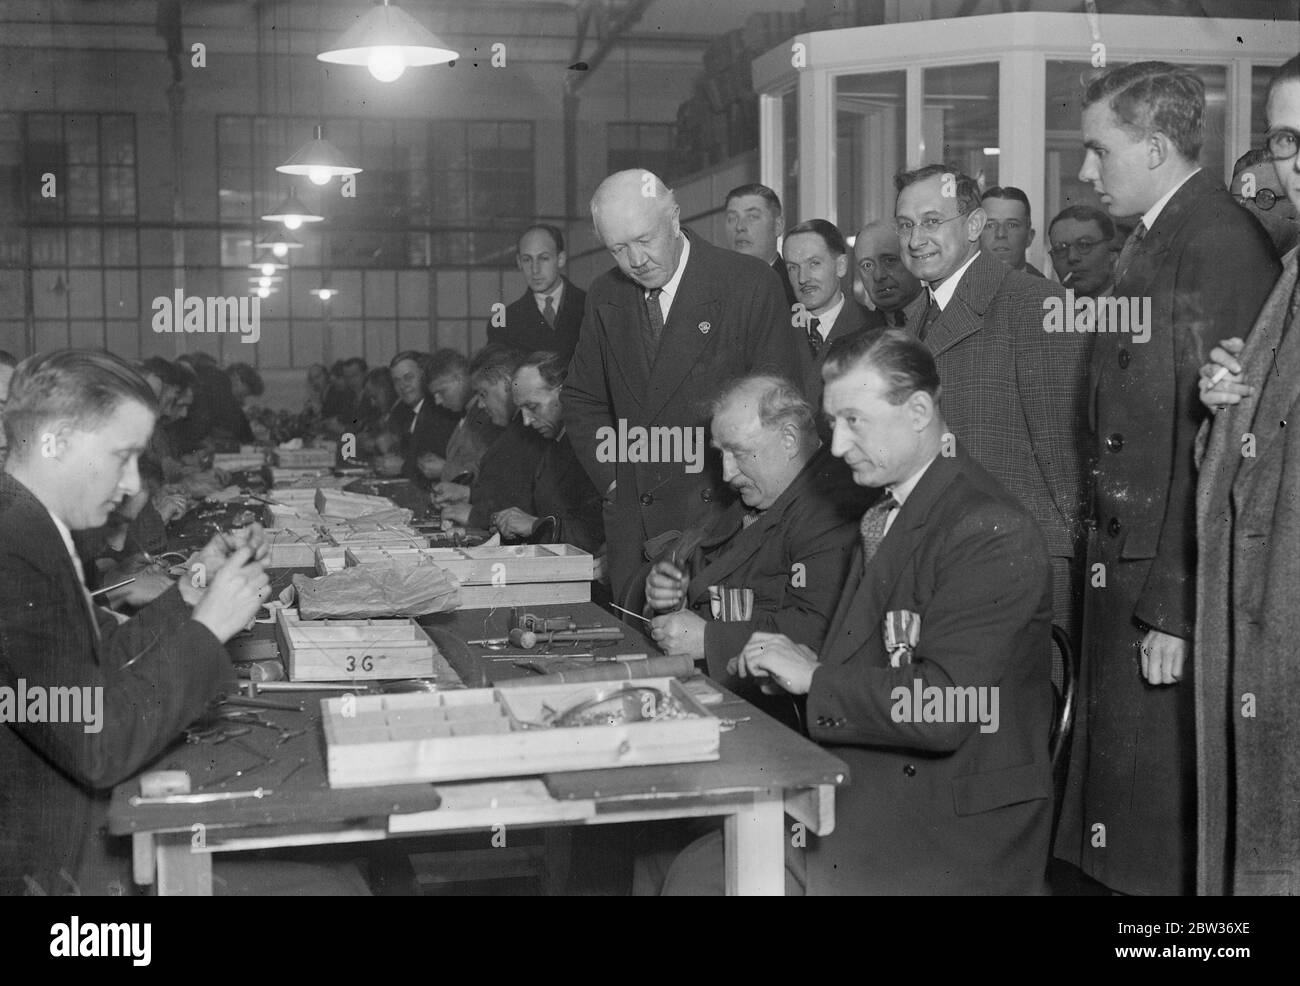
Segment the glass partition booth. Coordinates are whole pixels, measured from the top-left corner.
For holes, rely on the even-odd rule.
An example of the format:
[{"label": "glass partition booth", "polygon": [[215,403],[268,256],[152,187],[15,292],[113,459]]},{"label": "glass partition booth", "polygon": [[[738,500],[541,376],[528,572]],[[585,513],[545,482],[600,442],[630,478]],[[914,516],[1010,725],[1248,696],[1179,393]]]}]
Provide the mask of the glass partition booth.
[{"label": "glass partition booth", "polygon": [[1265,87],[1272,70],[1300,50],[1300,29],[1274,21],[1056,13],[1011,13],[800,34],[754,61],[754,84],[761,97],[761,180],[782,194],[787,226],[813,217],[831,220],[848,236],[872,218],[893,218],[893,176],[901,170],[939,161],[957,165],[986,186],[1011,185],[1027,193],[1036,235],[1027,260],[1048,272],[1045,223],[1067,205],[1100,205],[1090,185],[1077,179],[1083,157],[1080,98],[1088,80],[1108,69],[1141,60],[1165,60],[1194,70],[1205,83],[1207,115],[1200,165],[1230,180],[1234,161],[1248,149],[1262,146]]}]

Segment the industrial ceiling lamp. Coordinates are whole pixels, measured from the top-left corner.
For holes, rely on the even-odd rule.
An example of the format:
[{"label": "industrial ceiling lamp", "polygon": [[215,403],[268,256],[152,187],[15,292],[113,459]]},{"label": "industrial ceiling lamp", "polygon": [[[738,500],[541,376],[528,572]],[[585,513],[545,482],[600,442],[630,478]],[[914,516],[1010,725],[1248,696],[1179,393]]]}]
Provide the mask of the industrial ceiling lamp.
[{"label": "industrial ceiling lamp", "polygon": [[288,195],[269,213],[262,216],[262,220],[281,223],[289,230],[295,230],[299,228],[305,223],[324,221],[324,216],[311,212],[298,198],[292,187]]},{"label": "industrial ceiling lamp", "polygon": [[[262,276],[272,276],[278,271],[288,269],[288,265],[277,261],[264,259],[247,265],[252,270],[259,271]],[[259,249],[262,245],[263,244],[259,244]]]},{"label": "industrial ceiling lamp", "polygon": [[315,137],[301,147],[283,164],[276,168],[277,172],[297,176],[305,176],[314,184],[320,186],[328,184],[333,177],[359,174],[363,169],[349,165],[341,152],[324,137],[324,126],[316,126]]},{"label": "industrial ceiling lamp", "polygon": [[459,54],[402,9],[384,0],[383,6],[374,6],[357,20],[338,40],[330,50],[318,54],[318,60],[332,63],[367,67],[374,78],[382,82],[393,82],[402,76],[407,68],[440,64],[457,60]]},{"label": "industrial ceiling lamp", "polygon": [[278,232],[280,233],[268,234],[260,237],[256,245],[258,250],[269,249],[276,258],[282,259],[288,256],[289,251],[303,248],[303,244],[287,232]]}]

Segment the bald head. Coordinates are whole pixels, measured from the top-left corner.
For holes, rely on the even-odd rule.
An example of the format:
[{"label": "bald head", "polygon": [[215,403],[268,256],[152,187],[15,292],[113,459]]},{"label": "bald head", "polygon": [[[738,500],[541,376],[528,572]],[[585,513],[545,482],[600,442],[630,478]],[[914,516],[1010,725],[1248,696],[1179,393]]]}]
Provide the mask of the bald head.
[{"label": "bald head", "polygon": [[922,284],[903,263],[899,237],[893,226],[882,221],[873,221],[864,226],[855,239],[854,250],[855,261],[861,281],[873,304],[880,310],[892,312],[903,308],[919,294]]},{"label": "bald head", "polygon": [[625,274],[646,289],[662,287],[672,279],[680,260],[683,244],[679,221],[679,210],[673,194],[656,175],[642,168],[614,173],[601,183],[591,201],[592,216],[597,234]]}]

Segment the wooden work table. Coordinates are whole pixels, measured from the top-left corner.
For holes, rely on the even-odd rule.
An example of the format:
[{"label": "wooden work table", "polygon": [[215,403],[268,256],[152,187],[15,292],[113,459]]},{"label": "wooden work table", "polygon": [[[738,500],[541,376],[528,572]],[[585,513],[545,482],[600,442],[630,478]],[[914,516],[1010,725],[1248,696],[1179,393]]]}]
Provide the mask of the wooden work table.
[{"label": "wooden work table", "polygon": [[[116,787],[109,812],[110,832],[133,837],[135,880],[164,895],[212,893],[212,853],[377,840],[489,829],[497,825],[531,828],[713,816],[724,817],[728,892],[732,894],[781,894],[784,890],[784,848],[788,834],[786,813],[815,834],[828,834],[834,826],[834,788],[848,780],[846,766],[834,756],[714,684],[723,699],[710,709],[723,720],[743,720],[721,735],[720,759],[713,762],[556,773],[530,778],[335,789],[328,787],[318,692],[265,693],[262,697],[304,707],[302,712],[263,711],[263,717],[288,730],[306,730],[280,744],[278,733],[262,727],[223,742],[178,743],[149,768],[187,769],[196,791],[250,791],[260,786],[273,792],[267,796],[197,805],[131,807],[127,800],[140,791],[135,778]],[[467,687],[482,687],[500,679],[529,673],[465,640],[505,635],[510,617],[509,610],[469,610],[423,617],[420,621]],[[616,625],[618,620],[593,603],[527,607],[540,615],[569,614],[578,624]],[[625,642],[606,649],[614,653],[659,653],[637,630],[624,626]],[[556,655],[580,648],[555,647]]]}]

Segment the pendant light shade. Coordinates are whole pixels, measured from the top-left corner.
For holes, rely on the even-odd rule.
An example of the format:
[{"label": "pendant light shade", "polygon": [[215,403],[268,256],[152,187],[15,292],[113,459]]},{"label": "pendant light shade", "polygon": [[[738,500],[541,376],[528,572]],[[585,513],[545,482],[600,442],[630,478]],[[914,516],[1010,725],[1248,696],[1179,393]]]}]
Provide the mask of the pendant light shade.
[{"label": "pendant light shade", "polygon": [[301,147],[283,164],[275,168],[279,173],[307,177],[314,185],[325,185],[334,177],[361,173],[363,169],[349,165],[341,152],[324,137],[324,126],[316,126],[315,137]]},{"label": "pendant light shade", "polygon": [[303,244],[287,232],[274,233],[259,238],[256,248],[270,250],[274,256],[281,259],[287,257],[289,251],[303,248]]},{"label": "pendant light shade", "polygon": [[382,82],[391,82],[401,77],[406,68],[440,64],[453,61],[459,57],[458,53],[403,10],[385,0],[382,6],[373,7],[358,19],[329,50],[318,54],[318,59],[330,63],[368,67],[373,77]]},{"label": "pendant light shade", "polygon": [[312,212],[305,206],[297,196],[295,191],[291,190],[287,197],[283,200],[268,213],[260,217],[265,221],[280,222],[289,230],[296,230],[305,223],[325,221],[323,216]]}]

